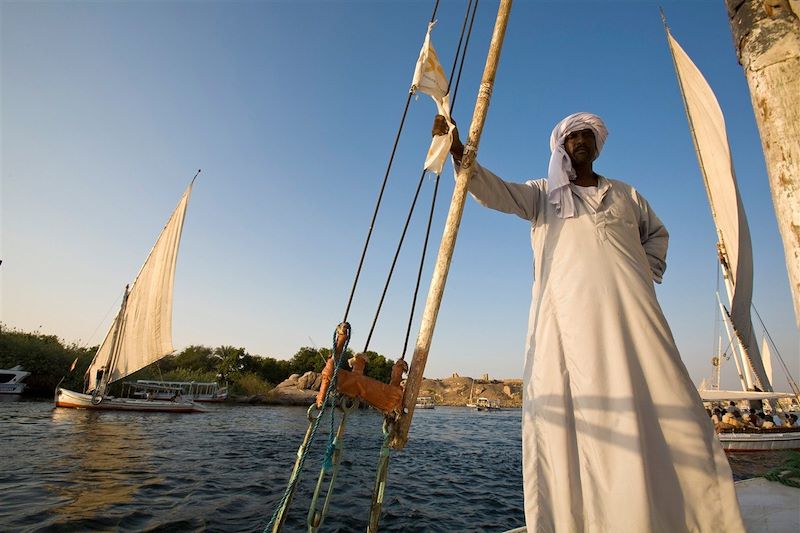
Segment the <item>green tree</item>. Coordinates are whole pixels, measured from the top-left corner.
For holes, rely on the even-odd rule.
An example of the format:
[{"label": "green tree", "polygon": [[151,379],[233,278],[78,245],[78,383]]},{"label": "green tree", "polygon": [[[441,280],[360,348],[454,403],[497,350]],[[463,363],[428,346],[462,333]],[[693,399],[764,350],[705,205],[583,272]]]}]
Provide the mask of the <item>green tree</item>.
[{"label": "green tree", "polygon": [[[32,374],[24,381],[27,385],[26,394],[44,397],[51,397],[57,384],[64,378],[63,386],[79,390],[83,388],[83,376],[98,347],[80,347],[75,344],[65,345],[57,336],[13,330],[0,323],[0,368],[10,368],[18,365]],[[77,359],[76,368],[70,373],[71,364]]]},{"label": "green tree", "polygon": [[234,382],[244,368],[243,362],[246,352],[243,348],[237,348],[230,346],[221,346],[213,350],[213,355],[217,360],[217,371],[223,382]]},{"label": "green tree", "polygon": [[186,348],[178,354],[165,359],[160,363],[162,370],[169,371],[179,368],[188,369],[203,372],[211,372],[216,371],[220,361],[215,356],[215,350],[205,346],[197,345],[193,345]]},{"label": "green tree", "polygon": [[290,361],[291,369],[292,373],[302,374],[309,371],[321,372],[325,364],[326,360],[324,356],[317,349],[308,347],[302,347],[292,358]]},{"label": "green tree", "polygon": [[247,354],[242,360],[243,366],[243,372],[249,372],[257,375],[265,381],[274,385],[278,384],[286,379],[292,373],[291,362],[287,360],[277,360],[271,357],[265,357],[255,356]]},{"label": "green tree", "polygon": [[365,353],[370,357],[365,369],[365,375],[386,383],[390,382],[392,368],[395,362],[373,351],[369,351]]}]

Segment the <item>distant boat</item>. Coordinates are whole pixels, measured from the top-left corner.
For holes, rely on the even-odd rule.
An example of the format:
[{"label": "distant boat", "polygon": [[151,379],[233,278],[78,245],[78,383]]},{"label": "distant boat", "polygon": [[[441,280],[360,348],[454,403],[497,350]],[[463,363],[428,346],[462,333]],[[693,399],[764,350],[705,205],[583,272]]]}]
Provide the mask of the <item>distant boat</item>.
[{"label": "distant boat", "polygon": [[22,381],[31,374],[28,372],[23,370],[21,366],[18,365],[10,369],[0,369],[0,394],[7,395],[20,395],[26,389],[26,384]]},{"label": "distant boat", "polygon": [[435,409],[435,404],[434,400],[430,397],[424,396],[426,397],[418,397],[415,406],[416,409]]},{"label": "distant boat", "polygon": [[469,408],[475,408],[478,406],[474,403],[473,399],[474,379],[473,379],[471,384],[469,397],[466,406]]},{"label": "distant boat", "polygon": [[496,411],[501,409],[498,403],[485,397],[479,397],[475,404],[475,410],[480,411]]},{"label": "distant boat", "polygon": [[[712,383],[699,393],[704,402],[749,401],[760,409],[762,402],[768,401],[773,414],[780,398],[798,398],[798,388],[787,370],[787,379],[794,389],[793,393],[773,393],[771,355],[767,344],[759,351],[751,316],[753,281],[753,255],[749,229],[732,163],[722,111],[712,90],[696,66],[667,29],[667,36],[701,170],[718,236],[717,255],[728,297],[729,307],[725,306],[717,293],[718,302],[741,385],[742,391],[719,390],[720,365],[723,357],[720,343],[719,353],[712,359],[713,373]],[[800,428],[779,427],[767,429],[718,427],[717,434],[726,452],[800,449]]]},{"label": "distant boat", "polygon": [[178,394],[184,398],[198,402],[215,403],[224,402],[228,397],[227,387],[221,387],[215,382],[184,382],[170,381],[139,380],[126,384],[134,390],[134,397],[169,400]]},{"label": "distant boat", "polygon": [[[800,450],[800,427],[781,427],[776,424],[776,427],[767,429],[759,428],[733,428],[717,429],[717,435],[724,450],[729,453],[742,452],[764,452],[794,450]],[[720,402],[724,404],[729,401],[740,402],[758,402],[766,400],[775,400],[795,397],[790,393],[711,390],[700,390],[699,394],[704,402]]]},{"label": "distant boat", "polygon": [[156,399],[120,398],[109,395],[109,386],[114,383],[174,352],[171,335],[172,325],[173,286],[178,251],[186,210],[191,192],[193,179],[167,223],[130,288],[126,286],[120,309],[86,373],[84,392],[80,393],[57,387],[55,395],[55,407],[77,408],[99,410],[155,411],[164,412],[195,412],[204,410],[189,399],[177,395],[168,401]]},{"label": "distant boat", "polygon": [[727,308],[719,298],[719,305],[733,348],[733,358],[736,363],[743,390],[773,391],[772,386],[761,357],[751,317],[751,307],[753,287],[753,257],[750,233],[732,162],[723,113],[711,88],[699,70],[667,29],[667,36],[684,102],[688,120],[718,237],[716,254],[719,262],[729,303]]}]

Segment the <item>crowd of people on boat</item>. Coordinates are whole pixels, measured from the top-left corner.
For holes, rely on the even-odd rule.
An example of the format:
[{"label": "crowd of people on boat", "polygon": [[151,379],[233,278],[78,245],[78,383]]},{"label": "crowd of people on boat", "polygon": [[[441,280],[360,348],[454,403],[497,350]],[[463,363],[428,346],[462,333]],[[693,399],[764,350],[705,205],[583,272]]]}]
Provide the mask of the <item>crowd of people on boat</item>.
[{"label": "crowd of people on boat", "polygon": [[735,429],[753,429],[758,430],[778,428],[800,428],[800,422],[798,422],[798,416],[792,413],[766,414],[763,410],[749,409],[740,410],[732,400],[727,406],[716,405],[706,409],[717,431]]}]

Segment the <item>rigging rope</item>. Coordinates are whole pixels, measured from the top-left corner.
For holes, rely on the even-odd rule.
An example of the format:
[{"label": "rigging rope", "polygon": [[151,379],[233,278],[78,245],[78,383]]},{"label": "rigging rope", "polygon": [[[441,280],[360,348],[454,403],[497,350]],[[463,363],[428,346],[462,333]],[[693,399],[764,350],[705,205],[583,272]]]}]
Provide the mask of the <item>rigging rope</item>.
[{"label": "rigging rope", "polygon": [[[403,348],[400,359],[404,361],[407,351],[408,343],[413,322],[415,308],[420,286],[424,263],[428,245],[438,190],[440,176],[436,175],[433,195],[421,258],[408,322]],[[471,0],[469,0],[457,48],[456,59],[460,50],[461,52],[461,59],[455,85],[453,89],[453,98],[451,110],[452,115],[459,86],[465,58],[473,27],[475,16],[478,6],[478,0],[475,0],[474,7]],[[461,51],[461,43],[464,36],[464,27],[472,7],[472,13],[466,38],[464,45],[463,51]],[[453,70],[451,70],[449,81],[452,82],[453,74]],[[454,70],[456,61],[454,59],[453,66]]]},{"label": "rigging rope", "polygon": [[[396,152],[399,140],[403,129],[413,92],[409,90],[400,122],[395,138],[388,163],[370,224],[368,232],[361,255],[342,322],[347,322],[347,320],[360,276],[364,261],[381,203]],[[435,0],[435,4],[433,10],[429,23],[433,23],[438,9],[439,0]]]},{"label": "rigging rope", "polygon": [[[332,493],[342,449],[341,441],[348,411],[343,404],[344,415],[338,430],[334,435],[335,410],[337,399],[337,375],[347,357],[347,345],[350,339],[350,329],[347,321],[384,193],[412,97],[416,89],[412,86],[409,91],[372,217],[360,258],[342,322],[347,328],[347,336],[340,353],[337,353],[337,336],[334,332],[333,356],[338,358],[318,414],[312,419],[312,411],[318,404],[313,404],[308,410],[309,424],[305,438],[298,450],[297,459],[288,484],[264,532],[280,531],[297,485],[309,450],[326,409],[330,406],[331,411],[329,440],[323,457],[322,466],[308,516],[309,531],[316,531],[324,519]],[[478,3],[477,0],[469,0],[453,65],[447,87],[452,86],[453,76],[460,56],[458,75],[453,95],[455,99]],[[370,516],[369,531],[376,531],[379,518],[388,468],[389,457],[387,421],[383,424],[385,437],[375,487],[379,491],[378,498],[374,493]],[[377,322],[386,293],[415,208],[426,172],[423,169],[397,248],[364,349],[365,353]],[[439,179],[437,174],[431,205],[403,353],[404,358],[420,284],[438,191]],[[329,471],[331,476],[322,510],[317,510],[317,501],[323,480]],[[434,22],[440,0],[436,0],[429,24]],[[471,9],[471,20],[465,42],[464,35]]]},{"label": "rigging rope", "polygon": [[777,346],[763,321],[754,304],[751,301],[751,305],[766,335],[773,347],[784,370],[788,382],[799,402],[800,400],[800,389],[790,373],[788,367],[784,361]]},{"label": "rigging rope", "polygon": [[[271,531],[279,531],[287,509],[301,474],[310,446],[313,442],[321,420],[328,406],[331,396],[333,396],[332,411],[335,407],[336,397],[336,380],[338,372],[347,356],[347,346],[350,338],[349,330],[330,382],[317,416],[310,424],[310,428],[303,443],[298,451],[298,458],[285,491],[269,522],[263,531],[267,533]],[[337,345],[336,333],[334,333],[333,346],[332,351],[335,357]],[[311,416],[311,410],[316,404],[309,407],[309,420]],[[277,521],[280,514],[281,522]]]},{"label": "rigging rope", "polygon": [[[387,277],[365,344],[363,352],[367,351],[379,317],[394,271],[416,204],[426,173],[424,168],[419,178],[417,188],[408,213]],[[472,28],[472,23],[470,23],[466,42],[464,39],[467,21],[470,17],[470,12],[472,8],[472,22],[474,22],[474,15],[479,2],[475,1],[473,10],[473,0],[469,0],[462,27],[448,83],[448,88],[453,88],[454,93],[458,91],[458,83],[453,87],[452,83],[456,68],[459,63],[459,55],[461,59],[458,75],[458,80],[460,81],[461,72]],[[436,174],[434,193],[432,198],[431,213],[427,225],[424,244],[421,256],[419,270],[409,321],[409,332],[413,319],[413,315],[420,284],[420,280],[425,258],[432,222],[432,217],[438,191],[439,175]],[[401,359],[404,359],[407,347],[408,333],[407,335]],[[462,42],[464,42],[464,46],[462,50]],[[453,105],[451,112],[455,109]]]},{"label": "rigging rope", "polygon": [[[384,420],[383,429],[384,438],[380,451],[372,497],[367,528],[367,533],[377,533],[389,470],[391,433],[390,428],[395,422],[387,415]],[[420,261],[403,348],[400,360],[404,360],[406,353],[416,305],[430,234],[440,179],[440,175],[436,174],[434,188]],[[456,64],[460,53],[461,58],[456,85],[454,89],[453,100],[454,105],[466,53],[478,5],[478,1],[469,0],[447,87],[451,87]],[[370,338],[375,327],[386,290],[390,281],[394,265],[393,261],[383,294],[370,331]],[[462,50],[461,46],[467,19],[469,15],[472,8],[472,14],[466,41]],[[402,243],[406,229],[405,227],[395,257],[395,262]],[[410,220],[416,201],[416,194],[409,213]],[[424,169],[417,189],[417,195],[425,173]]]}]

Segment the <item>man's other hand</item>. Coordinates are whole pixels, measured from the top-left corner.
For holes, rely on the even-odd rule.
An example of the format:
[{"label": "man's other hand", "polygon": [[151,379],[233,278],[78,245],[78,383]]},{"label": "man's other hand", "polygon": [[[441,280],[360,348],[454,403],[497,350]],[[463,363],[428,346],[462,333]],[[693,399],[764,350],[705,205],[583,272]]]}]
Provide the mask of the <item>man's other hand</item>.
[{"label": "man's other hand", "polygon": [[[460,162],[463,156],[464,147],[460,139],[457,127],[455,127],[455,122],[453,122],[454,126],[453,133],[453,141],[450,150],[451,154],[457,162]],[[443,115],[436,115],[434,119],[432,130],[432,136],[444,135],[448,133],[449,128],[445,118]]]}]

